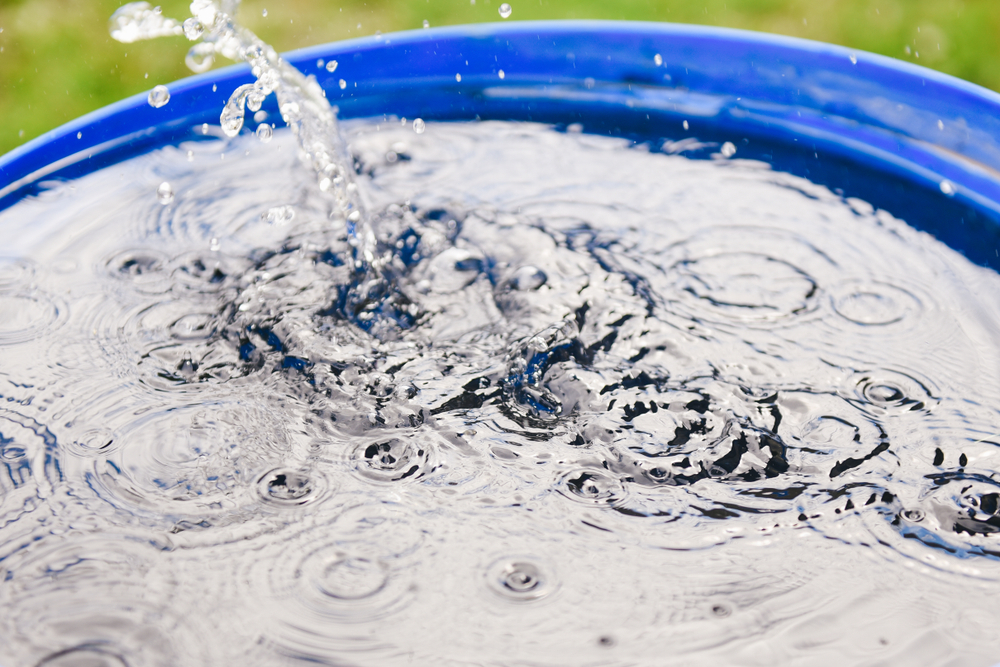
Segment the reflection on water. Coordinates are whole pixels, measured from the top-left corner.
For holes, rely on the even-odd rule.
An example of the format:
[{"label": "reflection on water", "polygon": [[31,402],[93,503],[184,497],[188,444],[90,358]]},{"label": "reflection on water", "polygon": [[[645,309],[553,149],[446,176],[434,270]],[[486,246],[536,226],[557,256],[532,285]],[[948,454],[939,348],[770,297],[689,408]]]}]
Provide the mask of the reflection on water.
[{"label": "reflection on water", "polygon": [[[0,214],[0,235],[12,240],[0,270],[0,665],[354,664],[361,665],[699,665],[990,664],[1000,657],[995,599],[1000,589],[1000,413],[997,276],[888,215],[727,152],[693,161],[659,147],[517,124],[427,125],[419,135],[397,123],[352,125],[361,196],[379,231],[380,275],[356,265],[343,220],[297,160],[294,139],[279,131],[267,145],[250,136],[167,148],[48,191]],[[175,197],[162,204],[156,189],[166,181]]]}]

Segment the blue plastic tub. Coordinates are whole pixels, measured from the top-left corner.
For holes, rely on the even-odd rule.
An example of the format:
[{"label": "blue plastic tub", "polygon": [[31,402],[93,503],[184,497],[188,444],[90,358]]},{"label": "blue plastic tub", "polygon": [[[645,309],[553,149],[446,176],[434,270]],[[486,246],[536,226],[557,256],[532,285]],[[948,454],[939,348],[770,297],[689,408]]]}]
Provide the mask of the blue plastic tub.
[{"label": "blue plastic tub", "polygon": [[[766,160],[776,169],[801,175],[847,196],[859,197],[929,232],[978,263],[1000,269],[1000,95],[960,80],[893,59],[819,43],[748,32],[680,25],[618,22],[521,22],[414,31],[324,45],[293,52],[286,57],[301,70],[316,77],[343,118],[392,116],[436,120],[517,120],[561,124],[582,123],[586,131],[629,136],[734,141],[742,156]],[[202,123],[218,124],[220,110],[233,88],[252,79],[246,66],[234,66],[170,84],[171,102],[158,110],[149,106],[143,93],[58,128],[0,158],[0,210],[37,191],[46,180],[70,179],[160,146],[204,137]],[[317,65],[318,59],[339,61],[336,75]],[[270,96],[264,107],[276,117],[275,97]]]}]

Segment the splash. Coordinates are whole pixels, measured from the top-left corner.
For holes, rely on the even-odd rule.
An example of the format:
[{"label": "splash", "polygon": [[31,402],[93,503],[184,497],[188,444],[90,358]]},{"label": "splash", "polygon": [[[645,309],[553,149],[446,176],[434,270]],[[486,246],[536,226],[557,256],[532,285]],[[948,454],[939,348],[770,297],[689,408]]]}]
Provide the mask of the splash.
[{"label": "splash", "polygon": [[191,16],[182,22],[163,16],[159,7],[152,7],[146,2],[129,3],[117,10],[110,19],[111,37],[125,44],[164,36],[184,35],[194,43],[184,61],[193,72],[200,73],[210,69],[218,54],[232,61],[246,61],[257,81],[237,87],[220,113],[220,126],[229,138],[238,135],[244,124],[246,110],[259,111],[265,99],[272,94],[276,94],[282,118],[295,135],[305,161],[316,173],[320,190],[331,194],[335,203],[331,216],[347,220],[357,268],[363,270],[374,262],[375,238],[370,226],[364,220],[364,212],[348,166],[350,162],[345,145],[340,136],[336,114],[315,79],[304,75],[281,58],[275,49],[233,19],[241,0],[194,0],[190,6]]}]

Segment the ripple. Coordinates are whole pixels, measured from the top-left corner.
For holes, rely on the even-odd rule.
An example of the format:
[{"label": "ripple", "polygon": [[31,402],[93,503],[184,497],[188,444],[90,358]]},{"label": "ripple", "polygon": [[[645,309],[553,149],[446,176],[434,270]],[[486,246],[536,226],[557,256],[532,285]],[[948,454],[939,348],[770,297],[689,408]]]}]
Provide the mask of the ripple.
[{"label": "ripple", "polygon": [[27,260],[6,257],[0,256],[0,292],[15,290],[21,287],[27,286],[35,275],[35,265]]},{"label": "ripple", "polygon": [[670,296],[699,321],[769,327],[799,318],[817,310],[822,278],[831,273],[832,261],[800,236],[778,229],[743,227],[707,229],[665,251],[664,261],[669,262],[668,277],[674,290]]},{"label": "ripple", "polygon": [[558,483],[557,488],[560,494],[574,501],[590,505],[603,506],[613,506],[623,503],[626,493],[625,489],[619,480],[599,471],[583,470],[577,470],[565,474]]},{"label": "ripple", "polygon": [[0,508],[14,491],[20,490],[32,493],[39,492],[44,496],[61,477],[57,439],[47,427],[32,418],[0,407],[0,492]]},{"label": "ripple", "polygon": [[386,483],[418,480],[434,470],[432,444],[430,439],[416,435],[408,437],[385,437],[372,441],[362,442],[355,448],[350,457],[354,468],[362,477],[370,481]]},{"label": "ripple", "polygon": [[855,373],[848,381],[848,387],[854,394],[846,399],[863,412],[873,417],[877,418],[914,413],[922,414],[930,412],[939,402],[936,389],[929,380],[921,378],[914,373],[883,369]]},{"label": "ripple", "polygon": [[174,290],[207,294],[218,293],[228,288],[250,268],[251,262],[246,258],[236,257],[219,252],[208,252],[196,251],[183,254],[173,259],[168,269],[174,281]]},{"label": "ripple", "polygon": [[287,446],[280,429],[252,406],[236,402],[208,402],[147,413],[119,430],[119,445],[113,452],[95,461],[94,472],[111,500],[133,506],[155,509],[160,513],[169,506],[175,512],[209,512],[245,505],[249,500],[248,493],[259,476],[252,471],[260,462],[276,455]]},{"label": "ripple", "polygon": [[75,454],[86,457],[105,456],[111,453],[117,446],[116,436],[112,430],[104,427],[98,427],[86,431],[70,441],[69,446]]},{"label": "ripple", "polygon": [[865,281],[854,280],[839,284],[831,289],[830,297],[834,311],[846,320],[855,324],[868,327],[893,325],[905,322],[913,322],[914,318],[920,317],[923,310],[922,298],[903,287],[875,280]]},{"label": "ripple", "polygon": [[279,468],[268,472],[261,476],[257,484],[258,493],[265,501],[279,505],[290,506],[300,506],[313,503],[322,498],[327,489],[325,478],[314,471],[306,471],[283,468]]},{"label": "ripple", "polygon": [[[5,655],[17,656],[15,664],[78,665],[157,664],[202,664],[204,643],[192,635],[190,624],[174,614],[171,604],[177,583],[163,552],[139,535],[70,532],[59,536],[50,535],[3,561],[5,580],[0,596],[5,611],[0,627],[5,637]],[[201,627],[206,630],[212,622],[205,620]]]},{"label": "ripple", "polygon": [[552,575],[534,559],[529,557],[516,557],[497,560],[486,571],[486,581],[490,590],[504,599],[514,602],[533,602],[551,595],[558,587]]},{"label": "ripple", "polygon": [[96,647],[81,646],[60,651],[45,658],[39,663],[39,667],[127,667],[126,661],[120,656]]},{"label": "ripple", "polygon": [[151,249],[137,248],[118,252],[105,261],[107,269],[111,275],[132,289],[143,294],[161,294],[170,290],[172,282],[169,274],[166,269],[169,263],[169,259],[164,253]]},{"label": "ripple", "polygon": [[32,341],[44,334],[51,332],[64,317],[67,308],[60,305],[50,297],[36,290],[31,292],[17,293],[0,293],[0,345],[12,345]]}]

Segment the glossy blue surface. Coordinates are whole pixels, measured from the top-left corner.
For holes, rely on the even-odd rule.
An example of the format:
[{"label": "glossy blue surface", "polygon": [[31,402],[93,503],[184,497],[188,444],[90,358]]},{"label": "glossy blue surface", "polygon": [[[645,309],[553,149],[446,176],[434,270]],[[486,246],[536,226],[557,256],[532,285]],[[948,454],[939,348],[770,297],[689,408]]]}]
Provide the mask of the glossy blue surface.
[{"label": "glossy blue surface", "polygon": [[[421,117],[427,120],[529,120],[563,125],[582,122],[586,131],[617,134],[643,139],[696,137],[703,140],[735,142],[742,157],[754,157],[880,206],[939,237],[978,263],[1000,267],[1000,95],[966,82],[888,58],[819,43],[748,32],[668,24],[613,22],[519,22],[412,31],[313,47],[287,54],[288,60],[318,80],[343,117]],[[216,125],[224,102],[235,86],[252,80],[246,66],[234,66],[170,84],[171,102],[158,110],[148,106],[145,95],[133,97],[69,123],[0,158],[0,210],[38,190],[46,180],[72,178],[161,145],[203,137],[202,123]],[[318,58],[340,62],[335,74],[317,66]],[[954,186],[951,197],[941,193],[943,180]],[[263,107],[277,117],[273,95]]]}]

